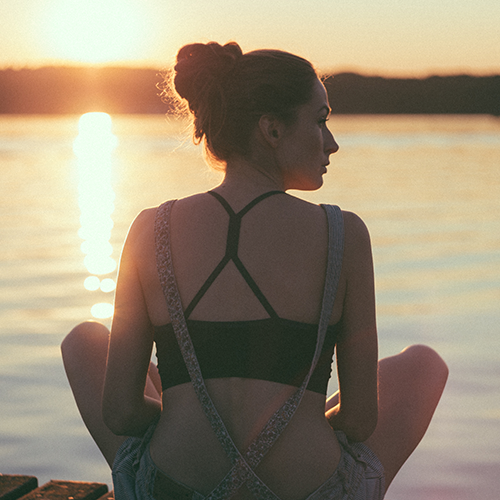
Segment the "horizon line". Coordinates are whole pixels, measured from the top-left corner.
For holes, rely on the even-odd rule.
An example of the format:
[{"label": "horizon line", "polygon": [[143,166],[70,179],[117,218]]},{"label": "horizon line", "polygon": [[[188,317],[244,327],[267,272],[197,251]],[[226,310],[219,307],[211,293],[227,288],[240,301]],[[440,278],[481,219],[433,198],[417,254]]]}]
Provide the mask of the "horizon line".
[{"label": "horizon line", "polygon": [[[324,69],[316,68],[320,77],[340,75],[341,74],[353,74],[369,78],[377,77],[389,79],[425,79],[435,77],[449,77],[466,76],[482,78],[500,76],[500,68],[496,71],[472,71],[458,68],[453,71],[446,71],[429,70],[425,72],[412,73],[404,72],[399,73],[390,71],[381,70],[377,71],[351,67]],[[6,71],[11,70],[15,71],[49,69],[80,69],[97,70],[116,69],[157,71],[159,72],[168,71],[172,66],[155,67],[152,65],[132,65],[124,63],[73,63],[55,62],[47,64],[0,65],[0,71]]]}]

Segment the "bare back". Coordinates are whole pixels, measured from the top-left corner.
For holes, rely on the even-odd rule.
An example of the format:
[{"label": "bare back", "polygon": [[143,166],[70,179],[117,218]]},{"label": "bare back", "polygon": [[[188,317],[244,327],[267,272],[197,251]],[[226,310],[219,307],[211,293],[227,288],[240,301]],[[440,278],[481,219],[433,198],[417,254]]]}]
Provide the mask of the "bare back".
[{"label": "bare back", "polygon": [[[266,298],[280,317],[294,321],[313,324],[318,322],[325,277],[327,254],[327,220],[322,208],[282,193],[262,201],[246,214],[241,223],[238,256]],[[229,469],[229,463],[207,422],[190,384],[183,384],[169,389],[163,393],[163,413],[151,445],[153,460],[167,473],[201,492],[209,492]],[[288,428],[258,469],[259,475],[277,494],[286,498],[303,498],[331,475],[337,464],[340,453],[334,434],[324,416],[325,397],[307,390],[305,396]],[[205,193],[178,201],[173,206],[171,217],[171,245],[174,270],[184,309],[188,305],[224,256],[228,229],[228,215],[218,201]],[[275,410],[295,391],[294,387],[261,380],[239,378],[209,379],[207,386],[218,410],[237,446],[242,450],[248,445]],[[213,282],[191,313],[191,319],[207,321],[240,321],[264,319],[270,316],[234,264],[230,261]],[[136,262],[144,266],[139,271],[150,317],[154,325],[167,324],[169,319],[154,263],[150,238],[141,250],[147,254]],[[334,324],[340,319],[344,286],[341,281],[331,320]],[[236,213],[243,207],[244,203],[232,207]],[[279,484],[272,484],[276,477],[280,478]]]}]

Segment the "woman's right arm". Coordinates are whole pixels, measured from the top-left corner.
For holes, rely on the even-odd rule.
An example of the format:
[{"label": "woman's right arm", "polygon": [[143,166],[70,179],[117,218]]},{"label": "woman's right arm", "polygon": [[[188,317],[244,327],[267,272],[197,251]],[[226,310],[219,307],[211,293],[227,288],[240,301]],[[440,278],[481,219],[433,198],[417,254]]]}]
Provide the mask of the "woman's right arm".
[{"label": "woman's right arm", "polygon": [[368,231],[362,220],[353,213],[344,212],[345,230],[345,246],[343,262],[343,270],[346,277],[346,286],[341,323],[341,334],[336,346],[337,366],[339,386],[339,396],[327,401],[326,416],[333,429],[344,431],[350,441],[360,442],[365,440],[375,431],[378,415],[378,380],[377,376],[378,358],[378,349],[375,310],[374,275],[370,238]]},{"label": "woman's right arm", "polygon": [[103,395],[103,414],[104,422],[112,432],[118,435],[141,436],[154,419],[160,415],[161,403],[158,399],[150,397],[145,393],[153,345],[154,332],[149,316],[139,270],[138,264],[144,257],[143,252],[147,241],[153,237],[155,209],[149,209],[142,212],[134,221],[126,238],[121,257],[115,296],[115,305],[110,337],[106,374]]}]

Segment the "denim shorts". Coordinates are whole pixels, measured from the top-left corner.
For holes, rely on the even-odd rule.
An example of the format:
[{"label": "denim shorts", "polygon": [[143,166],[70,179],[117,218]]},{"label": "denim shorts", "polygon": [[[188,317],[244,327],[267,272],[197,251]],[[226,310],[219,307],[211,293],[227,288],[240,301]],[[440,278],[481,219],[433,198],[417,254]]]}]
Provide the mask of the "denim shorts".
[{"label": "denim shorts", "polygon": [[385,484],[384,467],[374,452],[366,445],[362,443],[349,443],[343,431],[335,431],[341,450],[341,456],[338,466],[330,478],[305,500],[383,500],[385,493]]},{"label": "denim shorts", "polygon": [[[115,500],[203,500],[205,496],[168,476],[157,468],[152,459],[149,450],[149,444],[156,425],[155,421],[142,438],[131,437],[124,442],[118,451],[114,462],[112,471]],[[335,431],[342,451],[339,464],[332,476],[305,500],[382,500],[385,494],[384,475],[383,467],[380,461],[370,448],[361,443],[349,444],[343,432]]]}]

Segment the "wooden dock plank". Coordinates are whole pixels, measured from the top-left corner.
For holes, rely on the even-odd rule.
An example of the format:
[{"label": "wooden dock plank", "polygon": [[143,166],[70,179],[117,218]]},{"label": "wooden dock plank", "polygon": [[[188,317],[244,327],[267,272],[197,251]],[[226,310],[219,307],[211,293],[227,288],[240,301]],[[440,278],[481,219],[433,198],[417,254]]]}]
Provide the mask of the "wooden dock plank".
[{"label": "wooden dock plank", "polygon": [[37,478],[33,476],[15,475],[6,475],[0,474],[0,500],[15,500],[35,489],[38,487],[38,482]]},{"label": "wooden dock plank", "polygon": [[22,497],[22,500],[97,500],[102,496],[107,493],[108,489],[107,485],[102,483],[95,483],[72,481],[68,481],[52,480]]},{"label": "wooden dock plank", "polygon": [[110,491],[98,499],[99,500],[114,500],[114,490]]},{"label": "wooden dock plank", "polygon": [[39,487],[37,478],[33,476],[11,475],[6,475],[0,474],[0,500],[114,500],[113,491],[109,492],[106,484],[88,482],[52,480],[45,484]]}]

